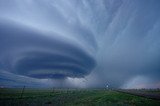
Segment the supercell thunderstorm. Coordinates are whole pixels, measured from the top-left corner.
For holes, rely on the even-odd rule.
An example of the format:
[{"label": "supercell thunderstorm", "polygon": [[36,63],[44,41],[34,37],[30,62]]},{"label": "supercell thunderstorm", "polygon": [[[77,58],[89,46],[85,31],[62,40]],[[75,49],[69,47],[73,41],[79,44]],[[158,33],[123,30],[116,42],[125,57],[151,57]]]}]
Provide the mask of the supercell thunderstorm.
[{"label": "supercell thunderstorm", "polygon": [[[160,13],[159,15],[160,3],[158,0],[148,0],[147,2],[144,0],[134,0],[136,1],[122,0],[117,1],[115,0],[0,0],[0,85],[20,86],[24,83],[31,86],[36,84],[41,86],[45,83],[52,86],[52,83],[45,79],[53,79],[54,86],[63,86],[56,83],[63,83],[64,88],[67,84],[70,87],[74,86],[81,87],[103,87],[107,83],[114,87],[126,87],[124,88],[136,87],[142,83],[149,88],[151,83],[158,84],[158,88],[160,85],[159,73],[160,67],[159,68],[160,58],[160,36],[159,38],[160,30]],[[132,81],[133,85],[127,85]],[[30,82],[25,82],[24,80],[28,80]],[[133,81],[137,81],[134,84]]]}]

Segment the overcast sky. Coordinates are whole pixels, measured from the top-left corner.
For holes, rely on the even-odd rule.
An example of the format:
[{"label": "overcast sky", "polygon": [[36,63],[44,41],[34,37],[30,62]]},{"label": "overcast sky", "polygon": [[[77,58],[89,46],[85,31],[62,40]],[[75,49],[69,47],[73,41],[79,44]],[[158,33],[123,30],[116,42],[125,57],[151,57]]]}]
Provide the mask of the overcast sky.
[{"label": "overcast sky", "polygon": [[80,88],[105,87],[107,84],[109,87],[124,88],[160,88],[160,11],[160,0],[0,0],[0,86],[19,87],[23,86],[34,87],[76,87]]}]

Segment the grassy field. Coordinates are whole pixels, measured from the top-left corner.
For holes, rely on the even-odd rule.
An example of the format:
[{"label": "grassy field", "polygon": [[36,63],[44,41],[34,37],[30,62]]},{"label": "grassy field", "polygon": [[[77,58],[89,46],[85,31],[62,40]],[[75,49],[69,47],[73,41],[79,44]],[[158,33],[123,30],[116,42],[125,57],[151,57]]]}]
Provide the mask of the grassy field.
[{"label": "grassy field", "polygon": [[136,96],[124,93],[118,92],[111,90],[105,90],[99,89],[95,90],[91,89],[84,89],[86,90],[80,89],[73,90],[57,89],[53,90],[45,89],[25,89],[22,99],[21,97],[21,93],[22,89],[0,89],[0,106],[118,106],[160,106],[160,101],[158,100],[147,99],[147,98]]}]

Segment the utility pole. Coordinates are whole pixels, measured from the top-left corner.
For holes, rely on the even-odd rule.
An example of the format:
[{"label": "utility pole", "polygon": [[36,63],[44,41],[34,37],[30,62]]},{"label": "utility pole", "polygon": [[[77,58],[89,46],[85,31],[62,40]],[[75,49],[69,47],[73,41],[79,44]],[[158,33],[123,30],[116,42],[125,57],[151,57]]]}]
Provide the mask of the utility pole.
[{"label": "utility pole", "polygon": [[22,99],[25,88],[25,87],[24,85],[21,93],[21,97],[20,98]]}]

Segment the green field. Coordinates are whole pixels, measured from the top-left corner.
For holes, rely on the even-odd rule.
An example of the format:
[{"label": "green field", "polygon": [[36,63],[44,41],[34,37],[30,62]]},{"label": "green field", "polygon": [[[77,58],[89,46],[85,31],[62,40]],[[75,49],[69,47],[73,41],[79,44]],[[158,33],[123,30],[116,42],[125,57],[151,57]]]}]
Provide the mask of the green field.
[{"label": "green field", "polygon": [[158,100],[147,99],[147,98],[136,96],[124,93],[118,92],[111,90],[107,90],[99,89],[95,90],[91,89],[74,89],[70,90],[64,89],[56,89],[52,90],[46,89],[25,89],[22,99],[21,96],[21,89],[0,89],[0,106],[118,106],[160,106],[160,101]]}]

